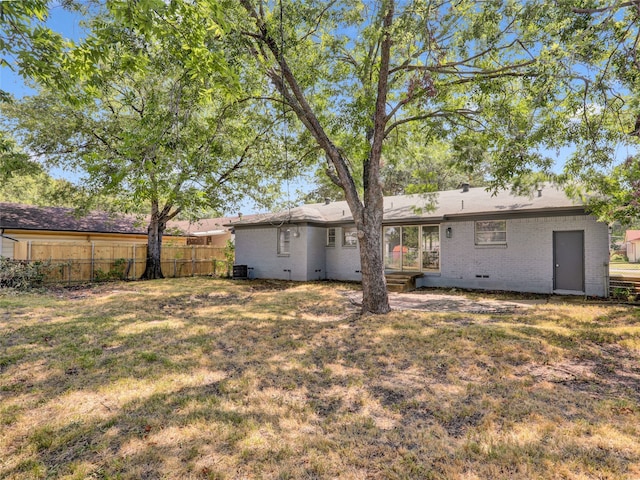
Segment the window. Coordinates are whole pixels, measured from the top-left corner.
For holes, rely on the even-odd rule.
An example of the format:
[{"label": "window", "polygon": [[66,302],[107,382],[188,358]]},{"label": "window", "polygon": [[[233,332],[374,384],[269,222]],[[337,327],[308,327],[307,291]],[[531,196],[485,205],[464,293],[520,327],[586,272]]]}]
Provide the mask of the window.
[{"label": "window", "polygon": [[357,231],[356,227],[343,227],[342,230],[343,234],[342,239],[342,245],[345,247],[357,247]]},{"label": "window", "polygon": [[278,230],[278,249],[277,251],[278,255],[290,255],[290,229],[287,227],[279,227]]},{"label": "window", "polygon": [[331,247],[335,247],[336,233],[336,229],[334,228],[328,228],[327,231],[327,235],[326,246]]},{"label": "window", "polygon": [[440,245],[439,226],[436,225],[432,226],[422,226],[422,269],[425,271],[438,271],[440,267]]},{"label": "window", "polygon": [[475,245],[506,245],[507,241],[506,234],[506,220],[491,220],[487,221],[475,221]]},{"label": "window", "polygon": [[383,246],[385,269],[395,271],[411,271],[438,272],[440,268],[440,227],[436,225],[406,225],[404,226],[392,226],[383,228]]}]

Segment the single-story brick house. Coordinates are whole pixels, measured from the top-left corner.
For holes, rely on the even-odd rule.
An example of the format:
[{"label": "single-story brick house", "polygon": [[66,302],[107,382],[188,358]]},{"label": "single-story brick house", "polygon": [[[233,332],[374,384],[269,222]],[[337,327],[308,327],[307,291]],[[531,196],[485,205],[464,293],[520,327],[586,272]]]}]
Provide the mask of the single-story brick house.
[{"label": "single-story brick house", "polygon": [[624,240],[624,245],[626,249],[626,254],[629,262],[640,262],[640,230],[626,230]]},{"label": "single-story brick house", "polygon": [[[381,231],[386,272],[412,272],[418,275],[415,286],[450,287],[544,293],[555,293],[606,296],[608,287],[608,226],[587,213],[585,206],[566,196],[562,190],[548,185],[529,196],[515,196],[505,191],[493,195],[482,188],[469,188],[465,185],[462,189],[435,193],[432,200],[419,195],[385,197],[383,227]],[[247,265],[251,278],[269,278],[302,281],[325,279],[361,281],[357,233],[347,203],[342,201],[300,206],[284,212],[256,215],[231,223],[235,230],[236,264]]]}]

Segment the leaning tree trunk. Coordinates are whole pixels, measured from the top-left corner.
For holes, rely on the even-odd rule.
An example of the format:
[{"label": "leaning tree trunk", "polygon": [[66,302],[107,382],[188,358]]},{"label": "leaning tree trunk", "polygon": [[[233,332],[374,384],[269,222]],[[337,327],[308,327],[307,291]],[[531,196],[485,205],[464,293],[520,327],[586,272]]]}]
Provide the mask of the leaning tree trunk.
[{"label": "leaning tree trunk", "polygon": [[161,212],[159,212],[157,204],[153,206],[151,218],[148,227],[148,240],[146,264],[145,270],[140,279],[148,280],[153,279],[160,279],[164,278],[161,266],[161,260],[162,238],[166,225],[166,221],[162,218]]},{"label": "leaning tree trunk", "polygon": [[[393,1],[388,5],[384,20],[385,33],[381,46],[381,59],[377,93],[376,108],[373,117],[374,123],[373,130],[370,135],[371,151],[364,168],[364,202],[360,198],[353,177],[346,160],[338,148],[330,139],[308,101],[302,88],[288,64],[284,54],[280,49],[278,41],[272,36],[262,16],[254,7],[250,0],[239,0],[256,23],[259,32],[252,38],[260,42],[272,52],[276,68],[269,69],[268,73],[274,85],[288,105],[321,147],[335,168],[335,174],[328,172],[333,182],[342,188],[357,228],[359,238],[363,294],[362,313],[384,314],[390,312],[384,269],[381,244],[383,205],[382,189],[379,182],[380,162],[387,118],[386,111],[387,85],[391,44],[390,35],[394,11]],[[260,46],[255,52],[262,50]]]}]

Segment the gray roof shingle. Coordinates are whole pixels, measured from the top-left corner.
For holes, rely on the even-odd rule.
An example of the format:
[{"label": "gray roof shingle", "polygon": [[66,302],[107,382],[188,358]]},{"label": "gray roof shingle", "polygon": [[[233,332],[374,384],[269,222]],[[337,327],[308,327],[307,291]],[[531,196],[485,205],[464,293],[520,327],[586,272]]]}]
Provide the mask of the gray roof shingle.
[{"label": "gray roof shingle", "polygon": [[[427,196],[416,194],[384,197],[384,223],[412,221],[436,221],[463,216],[488,215],[531,212],[570,211],[584,209],[583,204],[570,198],[560,189],[551,185],[545,185],[540,197],[536,191],[530,196],[516,196],[507,191],[501,191],[493,195],[484,188],[471,188],[464,193],[461,189],[437,192]],[[287,211],[254,215],[232,223],[233,226],[307,222],[325,224],[346,223],[354,221],[346,201],[305,205]]]},{"label": "gray roof shingle", "polygon": [[81,217],[74,216],[74,209],[61,207],[46,207],[9,203],[0,203],[0,229],[10,229],[40,231],[54,231],[100,233],[135,234],[141,234],[146,235],[147,231],[145,224],[135,217],[126,215],[114,216],[104,212],[91,212]]}]

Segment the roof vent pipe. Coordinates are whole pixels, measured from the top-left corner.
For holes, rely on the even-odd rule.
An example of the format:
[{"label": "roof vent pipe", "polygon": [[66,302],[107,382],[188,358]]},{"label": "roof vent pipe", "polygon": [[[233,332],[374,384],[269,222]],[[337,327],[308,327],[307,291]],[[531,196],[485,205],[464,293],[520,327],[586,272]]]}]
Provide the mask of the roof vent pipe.
[{"label": "roof vent pipe", "polygon": [[328,197],[325,197],[324,199],[325,205],[329,205],[331,201],[332,200]]},{"label": "roof vent pipe", "polygon": [[542,188],[538,188],[537,193],[538,191],[538,197],[541,197],[542,195]]},{"label": "roof vent pipe", "polygon": [[468,192],[469,190],[469,183],[462,183],[462,190],[463,194],[464,192]]}]

